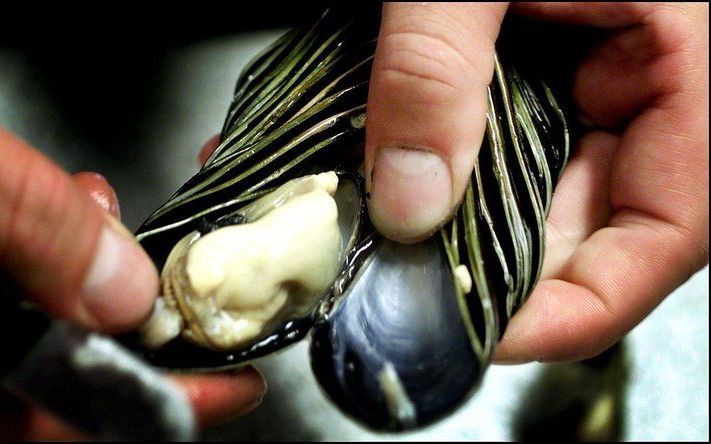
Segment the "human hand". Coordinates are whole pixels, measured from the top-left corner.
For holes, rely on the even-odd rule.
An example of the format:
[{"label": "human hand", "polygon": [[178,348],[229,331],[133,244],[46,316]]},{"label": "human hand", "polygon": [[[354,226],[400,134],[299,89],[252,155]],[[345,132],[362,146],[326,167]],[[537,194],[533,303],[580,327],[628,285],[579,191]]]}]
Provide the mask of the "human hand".
[{"label": "human hand", "polygon": [[[27,297],[56,317],[71,320],[86,327],[108,333],[116,333],[133,328],[148,317],[158,290],[158,276],[155,267],[127,229],[119,223],[120,215],[116,194],[104,178],[94,173],[81,173],[70,176],[37,151],[0,128],[0,152],[4,160],[0,165],[0,268],[26,292]],[[263,378],[254,368],[248,367],[242,371],[205,376],[193,375],[175,375],[171,377],[191,400],[199,425],[207,426],[248,412],[260,402],[265,390]],[[78,431],[64,424],[49,413],[5,393],[0,393],[0,440],[58,440],[87,438]]]},{"label": "human hand", "polygon": [[[668,295],[708,261],[708,5],[699,4],[581,3],[534,4],[511,4],[511,11],[536,18],[610,29],[611,35],[589,54],[576,71],[573,91],[578,110],[590,124],[558,185],[547,222],[546,256],[540,281],[526,303],[511,320],[494,360],[500,363],[580,359],[596,355],[620,339]],[[406,4],[385,4],[370,86],[366,132],[366,175],[371,219],[385,236],[404,242],[414,242],[428,236],[444,222],[461,200],[484,134],[486,89],[493,76],[494,45],[507,4]]]}]

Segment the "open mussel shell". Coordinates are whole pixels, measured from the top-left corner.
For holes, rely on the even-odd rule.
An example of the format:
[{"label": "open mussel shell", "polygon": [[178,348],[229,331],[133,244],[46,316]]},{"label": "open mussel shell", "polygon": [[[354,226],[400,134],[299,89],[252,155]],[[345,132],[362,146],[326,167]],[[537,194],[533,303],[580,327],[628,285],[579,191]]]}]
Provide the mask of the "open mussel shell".
[{"label": "open mussel shell", "polygon": [[327,317],[316,324],[311,337],[311,364],[314,373],[329,396],[344,412],[373,428],[395,430],[406,429],[429,423],[447,414],[469,394],[479,378],[481,368],[462,318],[445,248],[437,237],[416,245],[398,244],[376,235],[367,239],[350,264],[358,271],[350,277],[351,270],[346,271],[337,285],[346,286],[339,303]]},{"label": "open mussel shell", "polygon": [[[313,308],[307,316],[284,320],[276,327],[249,345],[228,351],[217,351],[199,346],[178,337],[157,349],[150,349],[141,345],[140,338],[133,334],[127,336],[123,339],[132,348],[138,350],[144,359],[156,366],[175,369],[201,371],[213,371],[237,367],[245,363],[284,348],[301,340],[310,330],[316,319],[318,305],[314,304]],[[343,258],[341,268],[345,266],[346,252],[352,250],[360,236],[365,210],[363,178],[358,174],[349,172],[339,172],[339,185],[333,197],[338,207],[338,223],[341,235],[341,248]],[[204,233],[225,226],[250,222],[239,211],[222,216],[214,221],[202,219],[198,231]]]},{"label": "open mussel shell", "polygon": [[362,172],[365,114],[369,79],[379,22],[378,10],[341,5],[321,16],[313,26],[287,33],[254,60],[238,80],[219,145],[202,169],[146,220],[136,235],[160,269],[174,246],[188,233],[242,222],[240,209],[296,177],[333,170],[338,171],[340,182],[336,198],[345,254],[340,275],[307,317],[285,320],[274,330],[238,350],[217,353],[177,339],[152,352],[133,342],[135,349],[153,364],[168,368],[214,370],[235,367],[294,343],[311,332],[311,362],[313,371],[329,398],[351,417],[374,429],[400,430],[427,425],[449,413],[472,393],[488,366],[509,320],[534,289],[543,263],[545,224],[554,189],[570,155],[566,120],[549,88],[534,76],[497,57],[494,77],[488,91],[487,132],[462,203],[449,222],[429,240],[413,245],[398,245],[375,235],[365,212]]},{"label": "open mussel shell", "polygon": [[[359,27],[354,25],[355,16],[329,9],[311,26],[287,33],[253,60],[238,79],[233,100],[224,123],[220,144],[201,169],[146,219],[135,235],[160,270],[174,246],[189,233],[240,223],[240,209],[295,178],[328,171],[338,171],[339,185],[336,196],[341,231],[344,235],[344,258],[369,224],[365,211],[363,179],[358,171],[362,162],[365,105],[378,21],[364,20]],[[286,320],[277,328],[247,347],[222,353],[203,349],[178,338],[157,350],[148,350],[132,333],[120,339],[150,362],[161,367],[207,371],[236,366],[283,348],[303,338],[314,321],[312,315],[304,318]]]}]

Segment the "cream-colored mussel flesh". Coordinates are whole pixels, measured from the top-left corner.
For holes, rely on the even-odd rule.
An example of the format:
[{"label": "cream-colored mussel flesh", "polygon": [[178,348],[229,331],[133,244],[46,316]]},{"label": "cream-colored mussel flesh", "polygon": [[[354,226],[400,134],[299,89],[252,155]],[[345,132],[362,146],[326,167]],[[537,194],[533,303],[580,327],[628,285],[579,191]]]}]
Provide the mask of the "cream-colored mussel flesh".
[{"label": "cream-colored mussel flesh", "polygon": [[196,231],[187,235],[174,247],[165,264],[162,275],[163,294],[157,301],[150,319],[139,330],[147,347],[157,348],[182,333],[184,338],[199,345],[217,350],[236,349],[260,338],[284,320],[306,315],[329,287],[338,273],[342,259],[341,235],[337,219],[337,206],[333,197],[338,185],[338,178],[334,172],[296,178],[241,210],[248,223],[223,227],[204,235]]}]

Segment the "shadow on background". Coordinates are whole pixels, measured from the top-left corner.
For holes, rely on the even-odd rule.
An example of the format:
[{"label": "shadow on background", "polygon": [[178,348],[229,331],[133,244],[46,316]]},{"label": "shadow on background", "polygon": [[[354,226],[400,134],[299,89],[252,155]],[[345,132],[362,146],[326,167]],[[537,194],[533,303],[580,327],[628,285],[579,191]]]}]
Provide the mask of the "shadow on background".
[{"label": "shadow on background", "polygon": [[618,441],[623,438],[624,422],[624,403],[629,375],[628,364],[624,340],[596,357],[582,361],[547,365],[539,377],[528,389],[524,397],[524,401],[513,421],[514,436],[516,440],[527,442],[549,441],[558,442],[607,442]]}]

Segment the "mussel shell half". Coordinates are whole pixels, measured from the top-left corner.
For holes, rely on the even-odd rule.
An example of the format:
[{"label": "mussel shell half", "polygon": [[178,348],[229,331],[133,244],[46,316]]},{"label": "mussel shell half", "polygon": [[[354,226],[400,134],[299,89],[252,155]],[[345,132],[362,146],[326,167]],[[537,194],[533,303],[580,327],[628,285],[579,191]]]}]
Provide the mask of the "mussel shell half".
[{"label": "mussel shell half", "polygon": [[[488,93],[487,132],[462,206],[438,235],[424,243],[406,246],[375,239],[357,249],[346,276],[337,281],[330,306],[322,307],[327,316],[314,326],[311,349],[312,369],[327,395],[345,412],[373,429],[400,430],[424,426],[450,413],[472,393],[489,363],[509,319],[527,298],[539,277],[543,259],[545,218],[549,208],[554,186],[567,159],[568,143],[564,119],[554,99],[542,82],[535,91],[530,83],[520,77],[515,67],[505,70],[496,58],[494,79]],[[456,271],[463,267],[468,271],[473,285],[466,291],[456,278]]]},{"label": "mussel shell half", "polygon": [[437,236],[425,242],[414,245],[398,244],[377,236],[368,239],[361,249],[361,259],[352,265],[358,269],[332,313],[314,326],[311,339],[311,363],[314,374],[331,399],[345,412],[375,429],[398,430],[429,423],[447,414],[464,400],[475,385],[481,369],[461,317],[455,287],[445,251]]},{"label": "mussel shell half", "polygon": [[[224,223],[238,222],[239,209],[294,178],[332,170],[340,171],[339,177],[355,176],[363,158],[365,104],[379,21],[378,16],[381,5],[373,2],[356,7],[334,5],[311,25],[287,33],[251,62],[237,81],[234,97],[224,124],[220,144],[200,170],[145,220],[135,235],[160,270],[174,245],[188,233]],[[274,333],[263,338],[247,349],[225,354],[216,354],[179,341],[154,352],[134,347],[153,364],[174,368],[215,370],[236,365],[275,351],[301,339],[313,319],[287,321]],[[361,179],[359,194],[339,207],[339,212],[353,227],[353,240],[368,224],[367,217],[362,217],[364,193]]]},{"label": "mussel shell half", "polygon": [[[213,371],[238,367],[248,362],[287,347],[303,339],[316,320],[318,304],[315,304],[311,313],[303,318],[285,320],[270,332],[248,346],[226,352],[215,351],[192,344],[179,337],[173,340],[156,350],[151,350],[141,345],[140,338],[134,333],[125,336],[120,339],[132,349],[138,352],[145,360],[159,367],[192,371]],[[338,221],[342,238],[343,264],[345,264],[346,253],[353,249],[360,236],[365,209],[363,183],[362,177],[356,173],[348,172],[339,172],[339,185],[334,197],[338,207]],[[214,222],[219,226],[222,220],[234,220],[237,213],[224,216]]]}]

